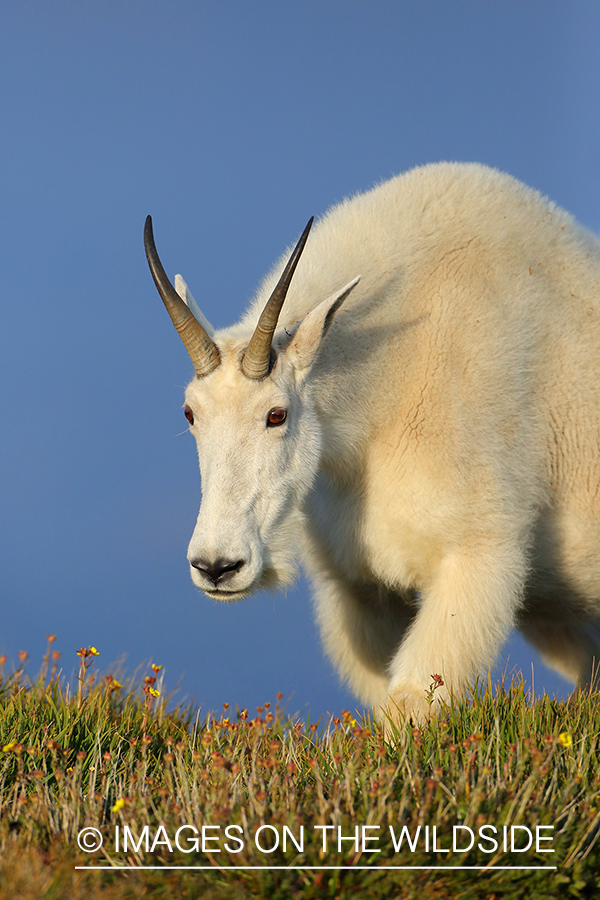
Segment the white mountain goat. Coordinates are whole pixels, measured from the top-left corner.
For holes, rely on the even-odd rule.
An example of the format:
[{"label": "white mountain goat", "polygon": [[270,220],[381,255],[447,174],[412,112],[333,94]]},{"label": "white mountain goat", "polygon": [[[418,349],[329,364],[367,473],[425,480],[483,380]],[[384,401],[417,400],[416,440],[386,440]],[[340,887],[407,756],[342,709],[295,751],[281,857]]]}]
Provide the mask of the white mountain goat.
[{"label": "white mountain goat", "polygon": [[415,169],[332,208],[309,232],[310,222],[286,265],[282,259],[265,281],[241,323],[214,334],[180,280],[175,291],[158,259],[149,216],[145,233],[146,252],[157,288],[193,361],[196,375],[186,390],[185,413],[198,446],[203,498],[188,554],[193,582],[217,601],[235,601],[262,587],[290,584],[300,554],[313,584],[317,617],[325,648],[343,679],[381,718],[423,720],[432,712],[426,695],[434,673],[444,678],[436,699],[445,700],[488,667],[513,626],[517,626],[550,666],[583,685],[591,685],[594,662],[600,657],[600,243],[560,209],[511,177],[478,164],[437,164]]}]

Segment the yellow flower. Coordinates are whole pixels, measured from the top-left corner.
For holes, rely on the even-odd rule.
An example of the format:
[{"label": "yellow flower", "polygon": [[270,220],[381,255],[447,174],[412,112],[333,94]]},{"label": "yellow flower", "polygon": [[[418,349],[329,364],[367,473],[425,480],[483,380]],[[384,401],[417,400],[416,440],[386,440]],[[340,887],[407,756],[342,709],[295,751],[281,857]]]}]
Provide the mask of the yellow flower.
[{"label": "yellow flower", "polygon": [[123,798],[119,798],[116,802],[112,808],[112,812],[119,812],[126,804],[126,800]]},{"label": "yellow flower", "polygon": [[2,750],[4,751],[2,752],[9,752],[13,750],[18,746],[18,742],[14,741],[3,746]]},{"label": "yellow flower", "polygon": [[568,747],[572,746],[573,742],[572,736],[567,732],[563,732],[558,735],[558,740],[560,744],[564,747]]},{"label": "yellow flower", "polygon": [[155,673],[159,672],[162,669],[163,665],[152,664],[152,668]]},{"label": "yellow flower", "polygon": [[148,691],[153,697],[159,697],[161,692],[153,688],[149,688]]},{"label": "yellow flower", "polygon": [[93,646],[91,646],[90,645],[89,650],[90,655],[96,656],[99,655],[99,651]]}]

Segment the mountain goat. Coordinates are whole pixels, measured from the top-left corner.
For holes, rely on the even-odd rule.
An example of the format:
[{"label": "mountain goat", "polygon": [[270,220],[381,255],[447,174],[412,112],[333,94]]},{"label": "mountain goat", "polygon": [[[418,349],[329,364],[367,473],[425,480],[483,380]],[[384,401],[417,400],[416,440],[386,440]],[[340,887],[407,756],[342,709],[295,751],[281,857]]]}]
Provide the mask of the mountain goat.
[{"label": "mountain goat", "polygon": [[266,278],[248,312],[236,326],[213,333],[179,276],[173,288],[157,256],[149,216],[145,233],[146,253],[155,282],[197,372],[185,394],[185,413],[198,446],[203,498],[188,553],[192,579],[212,599],[235,601],[262,587],[289,584],[299,553],[313,584],[316,614],[325,649],[345,682],[381,718],[425,720],[431,712],[427,694],[434,673],[445,683],[435,697],[442,702],[489,666],[512,627],[517,626],[551,667],[587,686],[600,653],[600,243],[557,206],[511,177],[477,164],[436,164],[414,169],[332,208]]}]

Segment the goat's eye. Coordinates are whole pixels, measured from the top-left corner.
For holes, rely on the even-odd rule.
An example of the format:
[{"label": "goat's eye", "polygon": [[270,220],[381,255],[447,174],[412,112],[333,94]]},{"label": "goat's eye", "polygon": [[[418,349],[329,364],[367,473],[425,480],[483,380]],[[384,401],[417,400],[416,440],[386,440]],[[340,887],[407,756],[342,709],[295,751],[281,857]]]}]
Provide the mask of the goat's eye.
[{"label": "goat's eye", "polygon": [[186,405],[184,408],[184,415],[191,425],[192,424],[194,423],[194,418],[193,413],[190,407]]},{"label": "goat's eye", "polygon": [[267,419],[267,427],[273,427],[281,425],[284,423],[287,417],[287,410],[283,408],[272,408],[268,414]]}]

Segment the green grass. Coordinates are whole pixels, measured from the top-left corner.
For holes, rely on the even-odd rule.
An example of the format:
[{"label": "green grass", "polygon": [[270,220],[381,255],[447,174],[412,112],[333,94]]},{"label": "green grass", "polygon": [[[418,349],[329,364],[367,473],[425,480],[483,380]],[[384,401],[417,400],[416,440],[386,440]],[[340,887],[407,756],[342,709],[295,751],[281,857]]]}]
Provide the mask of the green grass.
[{"label": "green grass", "polygon": [[[598,695],[578,695],[565,702],[544,697],[534,702],[518,681],[496,687],[477,685],[469,698],[438,715],[421,731],[405,723],[388,743],[371,719],[357,720],[348,711],[327,722],[291,721],[279,707],[280,697],[251,712],[228,709],[202,719],[192,707],[169,710],[159,672],[118,689],[112,676],[94,676],[94,655],[87,649],[80,657],[79,680],[72,689],[58,674],[49,649],[37,680],[29,681],[22,666],[0,682],[0,897],[38,898],[245,897],[312,897],[493,898],[600,897],[600,772]],[[519,839],[541,826],[552,840],[540,846],[556,852],[504,852],[501,828],[519,825]],[[477,835],[474,848],[466,852],[434,852],[432,828],[437,827],[437,847],[451,848],[452,828],[461,824]],[[89,855],[78,848],[77,835],[87,826],[100,830],[103,848]],[[511,866],[509,870],[420,869],[416,866]],[[413,853],[405,841],[396,852],[394,845],[404,825],[417,841]],[[491,825],[499,831],[497,851],[485,853],[477,844],[491,850],[491,830],[478,830]],[[90,865],[135,867],[135,871],[91,871]],[[522,871],[515,866],[553,866],[557,868]],[[409,870],[382,870],[383,866],[411,866]]]}]

